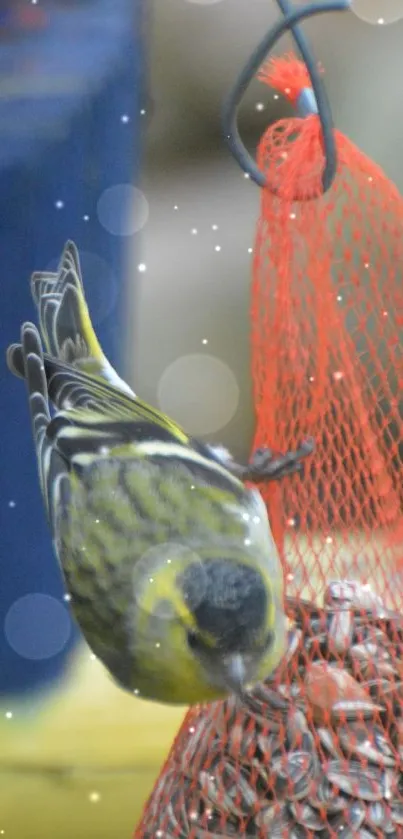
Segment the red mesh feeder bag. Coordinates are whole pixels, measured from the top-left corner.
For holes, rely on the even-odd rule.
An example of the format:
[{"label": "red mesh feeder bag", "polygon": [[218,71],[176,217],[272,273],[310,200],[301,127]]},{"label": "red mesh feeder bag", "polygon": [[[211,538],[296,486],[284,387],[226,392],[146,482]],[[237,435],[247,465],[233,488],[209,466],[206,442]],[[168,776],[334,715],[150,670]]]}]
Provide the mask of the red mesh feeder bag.
[{"label": "red mesh feeder bag", "polygon": [[[294,449],[307,434],[316,438],[316,453],[305,463],[305,473],[262,489],[284,563],[290,626],[288,655],[274,676],[244,697],[189,710],[136,833],[137,839],[216,839],[256,837],[263,839],[403,837],[403,590],[401,578],[403,532],[401,463],[402,451],[402,350],[400,335],[403,325],[403,202],[395,187],[378,167],[339,132],[335,132],[339,167],[332,187],[322,195],[323,149],[319,119],[315,116],[281,120],[268,129],[260,142],[257,159],[270,187],[263,190],[254,255],[252,298],[252,359],[257,426],[254,447],[267,446],[283,451]],[[291,57],[271,62],[260,77],[294,101],[309,82],[304,67]]]}]

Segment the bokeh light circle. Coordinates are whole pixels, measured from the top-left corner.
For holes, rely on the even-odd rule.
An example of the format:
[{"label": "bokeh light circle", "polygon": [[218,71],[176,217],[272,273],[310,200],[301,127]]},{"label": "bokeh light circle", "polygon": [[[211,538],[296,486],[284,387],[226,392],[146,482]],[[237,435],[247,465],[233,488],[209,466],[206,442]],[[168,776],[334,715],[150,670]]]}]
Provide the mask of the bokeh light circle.
[{"label": "bokeh light circle", "polygon": [[[83,280],[85,296],[89,306],[92,323],[95,327],[100,325],[111,313],[114,309],[116,305],[118,290],[118,286],[116,277],[110,265],[101,257],[97,254],[90,251],[80,250],[79,255]],[[60,259],[60,255],[50,262],[47,267],[46,271],[57,272]]]},{"label": "bokeh light circle", "polygon": [[396,22],[403,18],[403,0],[352,0],[351,5],[351,9],[357,17],[366,22],[377,25],[384,25]]},{"label": "bokeh light circle", "polygon": [[192,602],[195,607],[201,602],[205,594],[207,582],[204,565],[198,554],[185,544],[173,541],[157,544],[146,550],[141,558],[134,564],[132,577],[133,593],[138,606],[143,612],[151,614],[162,622],[172,620],[175,615],[175,605],[169,598],[153,597],[152,587],[156,585],[156,590],[159,591],[159,576],[162,569],[166,568],[166,580],[171,573],[175,576],[183,572],[188,564],[198,565],[198,582],[197,591],[193,597]]},{"label": "bokeh light circle", "polygon": [[158,399],[161,410],[179,422],[189,434],[198,435],[213,433],[220,430],[228,424],[235,414],[239,403],[239,388],[234,373],[226,363],[212,355],[190,354],[177,359],[167,367],[161,377],[158,387]]},{"label": "bokeh light circle", "polygon": [[147,222],[149,215],[149,206],[146,198],[142,191],[128,183],[123,183],[107,188],[101,195],[97,204],[97,212],[98,218],[103,227],[111,234],[117,236],[132,236],[143,228]]},{"label": "bokeh light circle", "polygon": [[69,640],[72,628],[71,619],[65,606],[58,600],[52,596],[41,593],[30,593],[16,600],[7,612],[4,623],[4,633],[10,646],[20,657],[30,660],[42,660],[49,659],[61,652]]}]

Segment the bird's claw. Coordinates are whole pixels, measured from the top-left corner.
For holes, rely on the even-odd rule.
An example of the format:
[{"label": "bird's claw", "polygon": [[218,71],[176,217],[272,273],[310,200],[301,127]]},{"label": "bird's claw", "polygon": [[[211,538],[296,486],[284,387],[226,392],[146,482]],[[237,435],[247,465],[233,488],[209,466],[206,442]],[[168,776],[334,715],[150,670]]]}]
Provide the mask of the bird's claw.
[{"label": "bird's claw", "polygon": [[315,445],[313,439],[307,439],[294,451],[289,451],[284,454],[274,452],[268,448],[261,448],[257,449],[248,465],[240,468],[239,476],[244,480],[258,482],[278,480],[284,477],[301,471],[302,466],[301,461],[308,456],[314,451]]}]

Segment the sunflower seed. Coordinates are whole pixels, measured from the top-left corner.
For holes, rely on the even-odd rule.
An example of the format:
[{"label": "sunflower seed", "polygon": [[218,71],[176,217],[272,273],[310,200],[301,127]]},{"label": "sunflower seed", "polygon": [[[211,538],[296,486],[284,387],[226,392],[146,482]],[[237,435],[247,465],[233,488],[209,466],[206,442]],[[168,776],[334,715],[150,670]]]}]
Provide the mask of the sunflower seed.
[{"label": "sunflower seed", "polygon": [[391,817],[394,824],[399,825],[403,825],[403,801],[399,800],[393,800],[390,805],[391,811]]},{"label": "sunflower seed", "polygon": [[281,743],[276,735],[272,734],[257,734],[256,739],[256,745],[260,751],[260,757],[263,763],[268,766],[273,761],[277,758],[280,758],[283,750]]},{"label": "sunflower seed", "polygon": [[397,792],[398,788],[398,778],[396,774],[393,770],[388,769],[387,768],[383,774],[384,792],[384,798],[389,801],[394,798]]},{"label": "sunflower seed", "polygon": [[345,793],[354,797],[363,799],[365,801],[375,801],[382,800],[385,794],[385,773],[378,769],[373,767],[366,767],[365,772],[360,761],[331,761],[325,769],[328,780]]},{"label": "sunflower seed", "polygon": [[301,690],[301,686],[294,682],[290,684],[280,684],[278,688],[279,693],[284,697],[290,702],[294,700],[298,700],[302,694]]},{"label": "sunflower seed", "polygon": [[284,839],[284,837],[289,837],[293,824],[292,818],[288,812],[287,808],[283,806],[279,813],[273,819],[270,824],[270,833],[265,835],[270,836],[270,839]]},{"label": "sunflower seed", "polygon": [[213,723],[207,718],[199,721],[191,727],[194,731],[190,731],[190,737],[186,740],[186,745],[182,753],[181,760],[181,767],[185,772],[192,766],[196,756],[200,753],[200,745],[208,739],[213,730]]},{"label": "sunflower seed", "polygon": [[314,808],[307,803],[295,801],[290,804],[289,808],[296,822],[309,830],[315,830],[315,831],[323,829],[323,819]]},{"label": "sunflower seed", "polygon": [[346,798],[339,794],[337,789],[328,781],[326,777],[323,777],[310,793],[309,801],[312,806],[321,811],[325,811],[330,814],[334,814],[340,812],[346,808]]},{"label": "sunflower seed", "polygon": [[321,726],[317,728],[317,733],[319,737],[321,743],[330,755],[339,760],[342,756],[336,733],[334,733],[331,728]]},{"label": "sunflower seed", "polygon": [[289,748],[293,748],[290,744],[298,741],[304,733],[309,733],[309,729],[305,715],[300,709],[294,705],[290,707],[286,726],[287,732],[287,736],[289,743]]},{"label": "sunflower seed", "polygon": [[336,836],[344,839],[353,839],[364,821],[366,808],[361,801],[354,801],[347,804],[343,812],[329,818],[329,826]]},{"label": "sunflower seed", "polygon": [[258,798],[256,792],[250,785],[241,771],[237,771],[236,767],[229,763],[226,763],[220,775],[213,775],[203,771],[199,773],[199,781],[203,795],[211,802],[220,813],[242,817],[249,812],[251,808],[255,807],[258,802]]},{"label": "sunflower seed", "polygon": [[347,726],[340,726],[337,730],[337,736],[347,756],[353,755],[374,763],[385,766],[394,766],[395,762],[393,751],[389,743],[384,734],[384,730],[380,726],[374,725],[366,725],[362,723],[354,723]]},{"label": "sunflower seed", "polygon": [[226,743],[226,750],[229,757],[242,763],[250,763],[256,749],[256,732],[252,730],[245,730],[243,726],[239,723],[235,723],[228,733]]},{"label": "sunflower seed", "polygon": [[332,614],[330,621],[327,641],[330,652],[334,654],[345,654],[351,646],[351,642],[353,634],[354,624],[352,611],[345,609],[339,609]]},{"label": "sunflower seed", "polygon": [[363,686],[370,694],[373,699],[378,703],[384,706],[393,699],[393,694],[396,690],[396,683],[383,679],[372,679],[362,684]]},{"label": "sunflower seed", "polygon": [[289,835],[290,839],[312,839],[312,831],[304,826],[300,824],[293,822],[295,823],[291,823],[290,831]]},{"label": "sunflower seed", "polygon": [[319,839],[403,839],[403,618],[386,610],[380,598],[363,585],[352,580],[331,582],[325,595],[325,608],[297,599],[287,601],[287,611],[296,624],[289,634],[288,653],[271,678],[249,691],[241,701],[235,697],[192,712],[190,728],[179,737],[166,773],[158,782],[148,808],[141,839],[154,839],[158,830],[165,839],[239,839],[312,839],[317,834]]},{"label": "sunflower seed", "polygon": [[366,623],[365,625],[355,626],[354,637],[357,637],[357,643],[373,643],[384,649],[390,649],[391,643],[387,635],[384,631],[377,626]]},{"label": "sunflower seed", "polygon": [[277,797],[281,799],[295,800],[303,797],[307,795],[312,787],[315,776],[315,762],[312,753],[299,751],[295,751],[275,761],[271,768],[271,777],[274,782],[274,792]]},{"label": "sunflower seed", "polygon": [[260,808],[256,815],[254,820],[255,824],[258,829],[266,829],[272,826],[279,814],[279,807],[278,803],[267,806],[264,806]]},{"label": "sunflower seed", "polygon": [[376,658],[378,653],[379,649],[378,645],[373,642],[367,641],[369,642],[355,644],[351,647],[350,652],[351,657],[355,658],[362,661],[367,661]]},{"label": "sunflower seed", "polygon": [[338,580],[329,582],[324,595],[324,602],[332,606],[341,603],[347,604],[352,609],[358,612],[366,612],[372,617],[382,618],[388,614],[384,604],[382,598],[372,591],[370,585],[360,583],[354,580]]},{"label": "sunflower seed", "polygon": [[264,706],[268,705],[277,711],[287,714],[290,704],[289,700],[281,695],[278,690],[276,690],[263,683],[259,683],[253,690],[253,701],[260,703]]},{"label": "sunflower seed", "polygon": [[377,705],[368,698],[368,700],[338,700],[332,707],[332,716],[337,720],[359,720],[363,717],[368,718],[372,717],[385,709],[381,706]]},{"label": "sunflower seed", "polygon": [[185,829],[186,829],[187,825],[183,823],[183,821],[181,818],[181,813],[178,814],[174,809],[174,801],[172,801],[167,803],[166,812],[166,816],[169,830],[180,832]]},{"label": "sunflower seed", "polygon": [[[192,839],[232,839],[237,834],[233,833],[229,833],[226,828],[224,833],[220,830],[219,832],[211,832],[211,831],[196,827],[192,831]],[[189,835],[188,833],[183,839],[188,839]],[[165,839],[165,833],[163,838]],[[176,836],[173,838],[176,839]],[[182,839],[182,836],[179,838]]]},{"label": "sunflower seed", "polygon": [[199,782],[203,799],[207,799],[220,813],[224,815],[229,814],[242,815],[236,807],[233,808],[233,804],[231,796],[225,793],[221,788],[219,789],[215,777],[206,772],[202,771],[199,774]]},{"label": "sunflower seed", "polygon": [[392,814],[392,810],[390,806],[383,802],[378,801],[370,804],[367,808],[365,818],[365,824],[370,828],[378,829],[383,828],[384,830],[393,828]]}]

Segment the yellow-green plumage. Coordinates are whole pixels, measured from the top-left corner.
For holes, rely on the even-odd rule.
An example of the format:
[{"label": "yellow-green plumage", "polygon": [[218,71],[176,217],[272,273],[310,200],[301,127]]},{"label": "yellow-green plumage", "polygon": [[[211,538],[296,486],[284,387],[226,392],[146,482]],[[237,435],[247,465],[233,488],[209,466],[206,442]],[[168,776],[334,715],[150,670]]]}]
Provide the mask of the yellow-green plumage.
[{"label": "yellow-green plumage", "polygon": [[[20,344],[10,347],[7,360],[13,373],[26,378],[42,491],[55,546],[71,599],[72,610],[91,648],[122,687],[145,697],[169,703],[192,703],[222,696],[232,688],[266,677],[278,663],[285,648],[282,573],[264,505],[257,490],[247,488],[231,471],[233,461],[223,462],[213,450],[188,436],[174,422],[140,401],[107,363],[93,331],[84,298],[77,250],[67,242],[57,274],[33,275],[32,288],[39,315],[41,336],[33,324],[23,324]],[[51,419],[49,401],[57,408]]]}]

